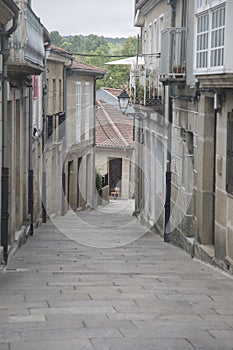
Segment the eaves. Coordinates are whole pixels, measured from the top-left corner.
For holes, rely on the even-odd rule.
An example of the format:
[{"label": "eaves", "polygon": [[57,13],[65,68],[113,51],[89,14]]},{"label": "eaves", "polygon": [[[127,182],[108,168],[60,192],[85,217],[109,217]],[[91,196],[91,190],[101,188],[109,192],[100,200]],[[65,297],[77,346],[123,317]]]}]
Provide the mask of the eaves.
[{"label": "eaves", "polygon": [[160,3],[164,1],[165,0],[140,0],[136,5],[136,10],[141,10],[142,14],[144,15],[148,13],[150,11],[156,6]]},{"label": "eaves", "polygon": [[100,77],[104,77],[104,76],[106,73],[106,71],[100,72],[92,70],[78,69],[69,69],[68,73],[70,76],[73,75],[78,74],[88,76]]},{"label": "eaves", "polygon": [[126,147],[118,146],[112,146],[98,145],[97,143],[96,148],[96,150],[101,151],[112,151],[119,152],[119,151],[123,153],[130,151],[134,151],[134,148],[131,146],[130,145]]},{"label": "eaves", "polygon": [[20,10],[13,0],[0,0],[0,24],[2,25],[6,25],[9,21],[13,19]]}]

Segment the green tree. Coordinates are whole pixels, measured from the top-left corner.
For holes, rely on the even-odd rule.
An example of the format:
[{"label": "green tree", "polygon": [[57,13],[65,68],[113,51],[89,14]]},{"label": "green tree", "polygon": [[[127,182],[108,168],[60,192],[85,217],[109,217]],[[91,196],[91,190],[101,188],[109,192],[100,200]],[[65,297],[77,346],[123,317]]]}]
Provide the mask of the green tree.
[{"label": "green tree", "polygon": [[50,33],[51,39],[51,43],[56,46],[58,47],[62,47],[63,42],[63,38],[59,33],[58,31],[53,31]]},{"label": "green tree", "polygon": [[137,44],[138,46],[137,40],[138,42],[137,37],[130,37],[125,40],[123,47],[121,51],[121,54],[124,56],[136,56],[137,54]]},{"label": "green tree", "polygon": [[136,55],[137,51],[137,37],[121,38],[106,38],[102,36],[98,36],[93,34],[86,36],[81,35],[67,36],[62,37],[57,30],[51,33],[51,38],[52,44],[63,48],[67,51],[73,53],[75,58],[80,61],[83,61],[88,64],[100,67],[107,71],[105,78],[97,81],[97,88],[104,86],[104,87],[121,88],[128,86],[130,66],[107,65],[104,63],[115,59],[110,56],[119,56],[117,59]]}]

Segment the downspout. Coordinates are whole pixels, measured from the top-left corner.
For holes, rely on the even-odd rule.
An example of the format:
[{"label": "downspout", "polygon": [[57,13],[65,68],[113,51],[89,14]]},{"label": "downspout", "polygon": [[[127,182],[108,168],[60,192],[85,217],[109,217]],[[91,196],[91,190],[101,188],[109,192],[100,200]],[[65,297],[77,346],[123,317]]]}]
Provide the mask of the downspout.
[{"label": "downspout", "polygon": [[32,129],[33,109],[33,96],[32,91],[33,87],[32,86],[32,78],[31,74],[28,78],[27,82],[28,84],[27,85],[29,89],[29,121],[28,138],[29,136],[28,145],[29,149],[28,168],[28,213],[30,216],[30,234],[33,235],[33,204],[34,200],[33,191],[33,174],[32,153]]},{"label": "downspout", "polygon": [[44,70],[43,75],[43,88],[42,105],[42,109],[43,113],[42,118],[42,126],[43,130],[42,135],[42,155],[43,153],[42,160],[42,223],[46,223],[47,218],[46,205],[46,153],[45,151],[47,135],[46,114],[46,105],[47,85],[47,73],[46,69],[47,69],[46,65],[47,61],[47,48],[49,47],[50,43],[49,41],[45,46]]},{"label": "downspout", "polygon": [[63,217],[66,213],[66,169],[65,165],[66,145],[66,130],[67,110],[67,67],[64,67],[63,72],[63,110],[65,114],[64,127],[63,147],[63,151],[62,168],[62,187],[61,210],[61,214]]},{"label": "downspout", "polygon": [[97,206],[95,194],[96,188],[96,170],[95,172],[96,164],[96,160],[95,162],[96,156],[96,115],[97,111],[96,110],[97,106],[96,101],[96,82],[97,78],[95,76],[94,78],[94,82],[93,99],[93,104],[94,112],[93,119],[94,117],[93,124],[93,181],[92,200],[92,204],[95,209]]},{"label": "downspout", "polygon": [[[214,160],[213,169],[213,229],[212,227],[213,233],[213,240],[212,244],[215,245],[215,219],[216,215],[215,212],[216,194],[216,165],[217,145],[217,127],[218,115],[219,111],[216,105],[214,105],[214,157],[213,162]],[[215,98],[217,98],[217,94],[215,91]]]},{"label": "downspout", "polygon": [[67,148],[66,139],[66,133],[67,113],[67,70],[71,68],[72,68],[74,58],[72,56],[70,59],[70,63],[66,66],[64,66],[63,71],[63,110],[65,114],[64,127],[63,148],[62,170],[62,195],[61,202],[61,214],[63,217],[66,213],[67,208],[66,203],[66,166],[65,162],[66,156],[66,146]]},{"label": "downspout", "polygon": [[7,263],[8,257],[8,228],[9,210],[8,206],[9,200],[8,196],[9,186],[9,178],[8,155],[8,108],[7,93],[8,85],[7,87],[8,77],[7,66],[7,62],[9,55],[9,38],[12,33],[17,29],[18,21],[18,10],[17,6],[14,10],[15,17],[13,19],[13,23],[11,28],[7,31],[5,26],[3,32],[0,32],[1,38],[1,49],[3,58],[2,67],[2,169],[1,206],[1,245],[3,246],[4,258],[5,263]]},{"label": "downspout", "polygon": [[[165,210],[164,233],[164,242],[169,242],[169,234],[170,232],[169,225],[171,210],[171,149],[172,141],[171,143],[172,131],[173,114],[172,103],[172,88],[170,85],[169,89],[168,106],[168,119],[167,152],[167,158],[166,181],[166,189]],[[172,9],[171,22],[171,27],[175,27],[176,23],[176,0],[170,0],[169,5],[170,5]],[[171,41],[171,45],[170,49],[171,51],[171,61],[172,59],[173,44],[174,36],[172,36]]]}]

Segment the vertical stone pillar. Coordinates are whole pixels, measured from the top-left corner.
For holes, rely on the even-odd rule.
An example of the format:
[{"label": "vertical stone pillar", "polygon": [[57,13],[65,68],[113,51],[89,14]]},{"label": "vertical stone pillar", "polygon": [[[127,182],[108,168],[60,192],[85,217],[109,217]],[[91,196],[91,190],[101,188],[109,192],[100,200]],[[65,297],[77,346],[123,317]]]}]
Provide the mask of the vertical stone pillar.
[{"label": "vertical stone pillar", "polygon": [[202,95],[200,99],[199,106],[198,127],[197,172],[196,202],[197,232],[197,241],[201,244],[214,244],[214,200],[213,185],[214,177],[214,142],[215,112],[213,106],[213,98],[204,96]]}]

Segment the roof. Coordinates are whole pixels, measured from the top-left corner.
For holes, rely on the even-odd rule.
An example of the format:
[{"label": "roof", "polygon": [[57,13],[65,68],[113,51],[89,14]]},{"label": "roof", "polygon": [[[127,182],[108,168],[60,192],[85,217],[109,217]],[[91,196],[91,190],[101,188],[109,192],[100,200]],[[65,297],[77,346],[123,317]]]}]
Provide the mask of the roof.
[{"label": "roof", "polygon": [[[58,47],[54,45],[50,45],[48,48],[49,52],[52,56],[53,55],[55,54],[57,57],[57,55],[66,59],[66,60],[70,60],[66,63],[70,62],[73,58],[72,54],[65,50],[65,49]],[[48,58],[50,58],[50,55],[49,56]]]},{"label": "roof", "polygon": [[110,105],[103,101],[97,101],[98,108],[96,118],[96,143],[97,147],[124,149],[127,147],[130,147],[133,142],[133,121],[131,117],[124,115],[114,107]]},{"label": "roof", "polygon": [[15,17],[18,16],[18,13],[20,10],[13,0],[1,0],[0,3],[0,23],[4,25]]},{"label": "roof", "polygon": [[94,75],[104,76],[106,73],[107,72],[103,69],[99,67],[91,65],[86,64],[86,63],[75,60],[74,60],[72,65],[71,68],[73,70],[78,71],[80,72],[89,74]]},{"label": "roof", "polygon": [[[112,88],[107,88],[103,87],[97,91],[96,94],[97,99],[100,100],[105,101],[106,103],[111,105],[118,109],[120,111],[118,100],[118,97],[122,91],[122,89]],[[129,104],[127,111],[129,113],[135,113],[135,112],[134,108],[130,105]]]},{"label": "roof", "polygon": [[122,89],[112,88],[106,88],[105,87],[101,88],[101,89],[107,92],[117,98],[118,98],[118,97],[122,91]]},{"label": "roof", "polygon": [[62,53],[69,55],[73,56],[72,55],[72,54],[64,49],[56,46],[52,44],[52,45],[49,46],[50,49],[57,52]]}]

